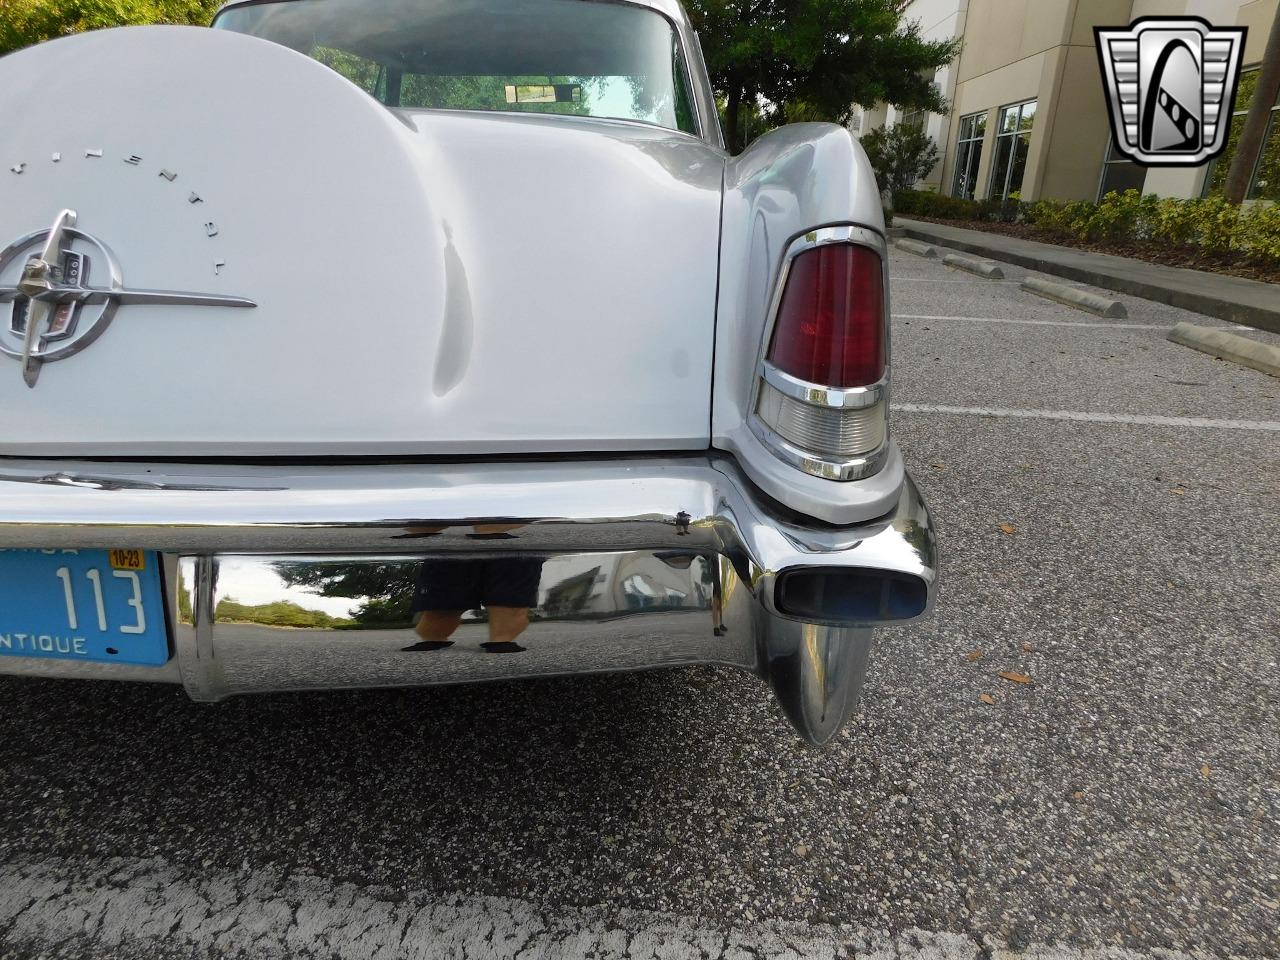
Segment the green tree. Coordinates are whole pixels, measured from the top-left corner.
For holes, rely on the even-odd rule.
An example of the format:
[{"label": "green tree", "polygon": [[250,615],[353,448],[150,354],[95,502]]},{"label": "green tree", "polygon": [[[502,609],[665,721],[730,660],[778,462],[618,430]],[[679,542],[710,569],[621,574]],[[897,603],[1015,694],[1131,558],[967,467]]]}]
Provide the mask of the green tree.
[{"label": "green tree", "polygon": [[413,562],[394,561],[347,563],[329,561],[309,563],[298,561],[282,562],[276,566],[276,571],[288,586],[306,588],[324,597],[360,600],[361,604],[353,610],[351,618],[356,626],[366,628],[402,627],[412,625],[411,605],[417,581],[417,567]]},{"label": "green tree", "polygon": [[932,170],[938,159],[938,147],[918,125],[899,123],[891,127],[881,127],[863,136],[861,141],[881,188],[895,195],[909,189]]},{"label": "green tree", "polygon": [[299,628],[328,629],[349,626],[352,621],[342,618],[335,618],[321,611],[310,610],[290,601],[281,601],[258,605],[246,605],[228,596],[218,602],[214,618],[221,622],[238,622]]},{"label": "green tree", "polygon": [[223,0],[0,0],[0,55],[43,41],[83,31],[120,26],[158,23],[207,25]]},{"label": "green tree", "polygon": [[846,124],[854,104],[869,106],[882,101],[906,108],[943,112],[946,105],[932,81],[935,70],[951,61],[959,51],[959,41],[927,41],[921,37],[918,23],[902,21],[902,0],[686,0],[687,8],[701,36],[713,84],[723,102],[726,133],[731,151],[738,152],[747,144],[747,121],[758,109],[767,127],[809,118]]}]

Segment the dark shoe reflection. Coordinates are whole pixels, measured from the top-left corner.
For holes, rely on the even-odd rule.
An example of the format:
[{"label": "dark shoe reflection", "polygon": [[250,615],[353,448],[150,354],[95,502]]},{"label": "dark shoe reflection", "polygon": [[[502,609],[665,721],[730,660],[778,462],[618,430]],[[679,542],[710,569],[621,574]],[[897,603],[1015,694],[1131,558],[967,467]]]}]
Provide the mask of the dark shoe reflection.
[{"label": "dark shoe reflection", "polygon": [[513,641],[489,641],[481,644],[482,649],[489,653],[501,654],[525,652],[527,648]]},{"label": "dark shoe reflection", "polygon": [[402,648],[402,652],[432,652],[445,649],[454,645],[454,641],[442,640],[435,641],[423,641],[404,648]]}]

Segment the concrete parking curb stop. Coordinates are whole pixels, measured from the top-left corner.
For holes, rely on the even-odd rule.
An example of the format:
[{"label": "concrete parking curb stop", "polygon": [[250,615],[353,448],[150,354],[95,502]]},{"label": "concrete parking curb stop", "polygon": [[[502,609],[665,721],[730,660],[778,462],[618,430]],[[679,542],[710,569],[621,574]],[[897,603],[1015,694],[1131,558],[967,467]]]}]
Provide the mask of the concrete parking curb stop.
[{"label": "concrete parking curb stop", "polygon": [[995,264],[979,261],[953,254],[943,255],[942,262],[947,266],[974,274],[989,279],[997,280],[1004,279],[1003,271]]},{"label": "concrete parking curb stop", "polygon": [[1128,318],[1127,308],[1119,301],[1075,288],[1030,276],[1021,282],[1021,289],[1103,317],[1118,319]]},{"label": "concrete parking curb stop", "polygon": [[1031,270],[1138,297],[1280,334],[1280,297],[1277,284],[1183,268],[1174,267],[999,234],[901,218],[894,227],[913,239],[1003,261]]},{"label": "concrete parking curb stop", "polygon": [[897,239],[894,244],[899,248],[925,258],[936,258],[937,254],[936,248],[931,245],[922,242],[909,239]]},{"label": "concrete parking curb stop", "polygon": [[1280,378],[1280,348],[1225,331],[1182,322],[1176,325],[1167,336],[1170,341]]}]

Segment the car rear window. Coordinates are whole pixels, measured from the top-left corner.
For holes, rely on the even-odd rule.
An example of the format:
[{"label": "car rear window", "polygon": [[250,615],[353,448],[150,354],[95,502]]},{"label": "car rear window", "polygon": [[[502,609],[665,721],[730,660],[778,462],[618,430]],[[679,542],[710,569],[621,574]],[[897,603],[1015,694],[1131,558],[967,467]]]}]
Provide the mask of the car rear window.
[{"label": "car rear window", "polygon": [[327,65],[388,106],[410,109],[478,110],[586,116],[638,121],[697,134],[685,65],[677,34],[668,20],[654,10],[620,3],[576,0],[282,0],[229,7],[215,19],[214,27],[248,34],[288,46]]}]

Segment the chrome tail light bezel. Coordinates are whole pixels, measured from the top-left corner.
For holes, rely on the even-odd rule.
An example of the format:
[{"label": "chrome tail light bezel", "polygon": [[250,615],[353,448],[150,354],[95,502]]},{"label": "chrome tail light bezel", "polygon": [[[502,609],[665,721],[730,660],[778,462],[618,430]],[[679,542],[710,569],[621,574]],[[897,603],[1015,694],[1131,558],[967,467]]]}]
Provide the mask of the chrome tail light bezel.
[{"label": "chrome tail light bezel", "polygon": [[[858,224],[826,227],[807,232],[788,245],[775,284],[759,350],[750,400],[748,424],[753,434],[774,455],[807,474],[834,481],[854,481],[874,476],[885,466],[890,448],[890,433],[888,419],[892,358],[889,323],[890,307],[887,243],[879,232]],[[787,283],[795,260],[805,253],[828,244],[854,244],[870,249],[880,258],[882,273],[883,335],[885,351],[885,371],[876,384],[842,389],[801,380],[774,366],[768,359]],[[878,446],[854,455],[841,455],[803,448],[793,440],[783,436],[760,415],[765,384],[787,398],[825,413],[860,413],[866,411],[879,411],[883,423]]]}]

